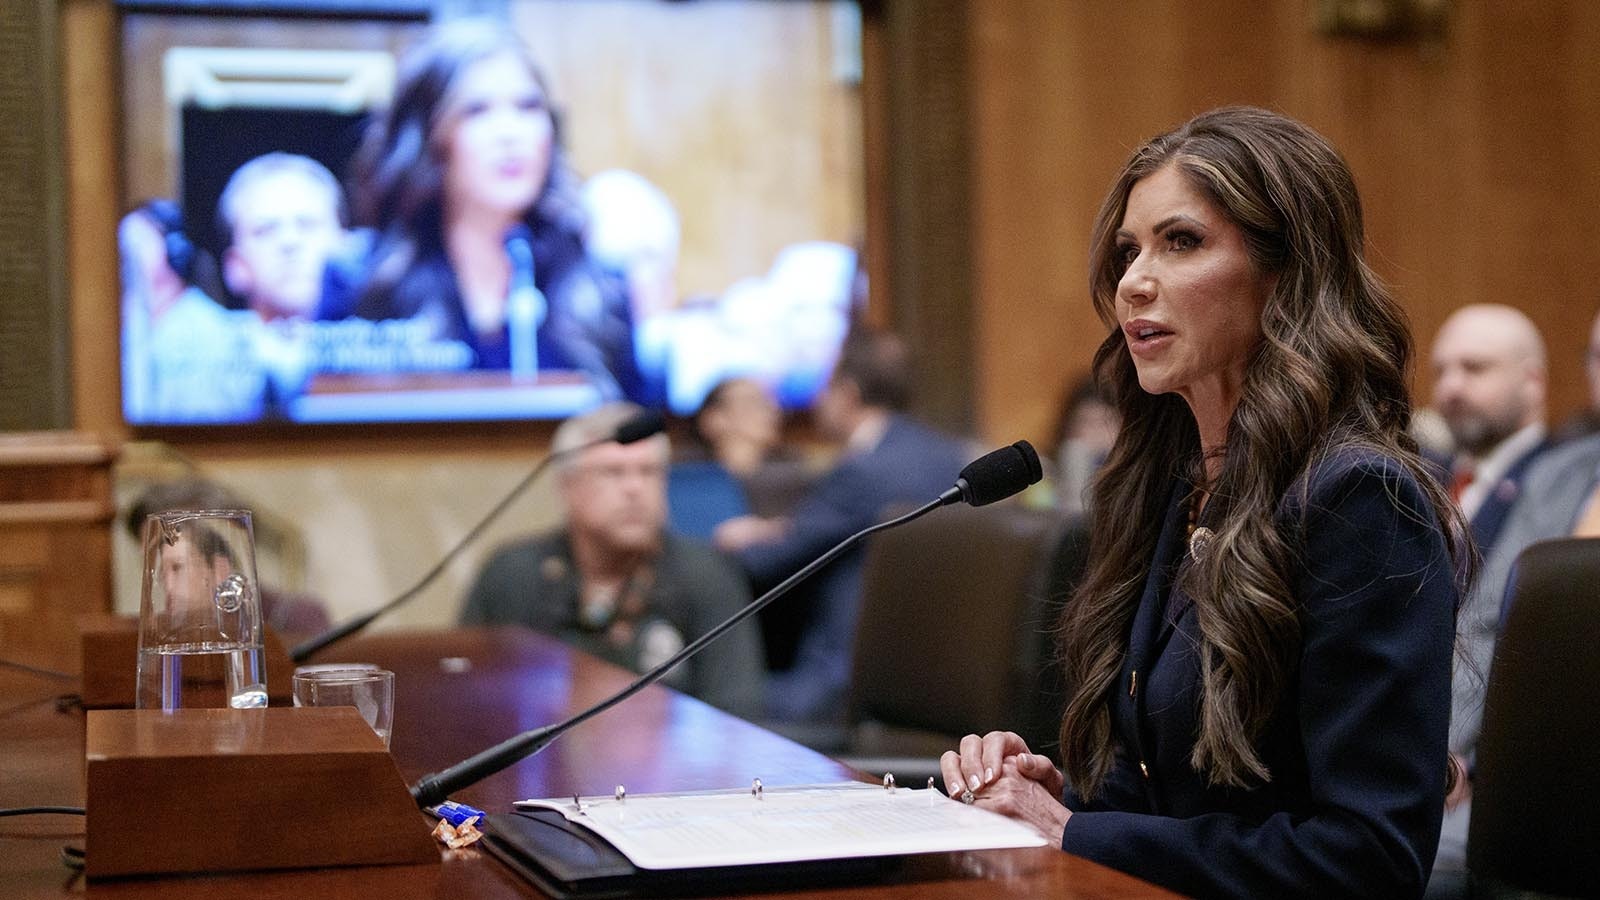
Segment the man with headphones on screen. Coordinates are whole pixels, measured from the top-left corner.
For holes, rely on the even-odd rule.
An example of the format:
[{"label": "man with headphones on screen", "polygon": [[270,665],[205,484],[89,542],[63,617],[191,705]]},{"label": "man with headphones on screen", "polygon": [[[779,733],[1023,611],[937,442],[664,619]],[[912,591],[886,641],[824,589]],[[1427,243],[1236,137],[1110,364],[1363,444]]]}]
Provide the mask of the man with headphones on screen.
[{"label": "man with headphones on screen", "polygon": [[173,202],[156,198],[124,216],[118,234],[122,273],[124,413],[133,424],[170,424],[252,420],[260,416],[262,382],[247,336],[231,314],[194,283],[209,259],[191,243],[184,231],[181,212]]}]

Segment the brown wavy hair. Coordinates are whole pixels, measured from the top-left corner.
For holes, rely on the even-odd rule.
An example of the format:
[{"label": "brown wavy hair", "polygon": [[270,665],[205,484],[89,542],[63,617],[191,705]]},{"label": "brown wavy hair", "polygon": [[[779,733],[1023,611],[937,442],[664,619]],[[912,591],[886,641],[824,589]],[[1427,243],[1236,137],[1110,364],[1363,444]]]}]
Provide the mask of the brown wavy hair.
[{"label": "brown wavy hair", "polygon": [[452,87],[473,65],[506,52],[518,58],[545,95],[553,127],[551,155],[543,189],[523,218],[530,231],[541,287],[554,272],[564,272],[583,258],[582,234],[584,219],[579,200],[580,179],[569,166],[563,145],[561,122],[535,59],[509,22],[488,18],[463,18],[439,25],[423,43],[408,53],[402,65],[391,104],[366,126],[352,169],[355,224],[375,229],[370,275],[357,311],[368,318],[406,317],[415,313],[438,285],[408,283],[429,253],[444,253],[444,206],[443,117]]},{"label": "brown wavy hair", "polygon": [[1177,586],[1196,600],[1202,676],[1199,721],[1190,763],[1216,785],[1245,786],[1272,778],[1254,744],[1283,698],[1299,657],[1302,634],[1291,578],[1296,549],[1274,524],[1283,500],[1316,461],[1339,448],[1364,447],[1400,461],[1426,493],[1447,535],[1458,573],[1469,579],[1472,556],[1465,526],[1446,495],[1426,471],[1407,432],[1411,411],[1406,375],[1413,348],[1404,312],[1363,260],[1363,216],[1353,177],[1346,163],[1323,137],[1294,120],[1263,109],[1233,107],[1207,112],[1135,150],[1098,213],[1090,247],[1090,292],[1099,315],[1110,331],[1095,355],[1095,374],[1115,395],[1124,426],[1093,488],[1091,563],[1061,622],[1062,656],[1069,689],[1059,738],[1067,779],[1080,797],[1096,796],[1114,760],[1109,704],[1175,477],[1205,484],[1197,426],[1187,404],[1176,394],[1151,395],[1142,391],[1114,309],[1123,268],[1115,243],[1133,184],[1172,165],[1240,228],[1257,271],[1277,278],[1261,318],[1262,337],[1247,362],[1241,397],[1230,419],[1220,471],[1211,484],[1207,515],[1217,534],[1204,558],[1183,566]]}]

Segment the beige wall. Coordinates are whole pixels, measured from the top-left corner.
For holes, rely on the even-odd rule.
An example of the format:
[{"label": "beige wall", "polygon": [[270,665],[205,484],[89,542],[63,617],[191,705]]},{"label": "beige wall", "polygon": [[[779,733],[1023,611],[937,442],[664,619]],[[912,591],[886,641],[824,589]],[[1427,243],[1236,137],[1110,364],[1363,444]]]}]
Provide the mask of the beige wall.
[{"label": "beige wall", "polygon": [[[387,451],[319,457],[292,453],[236,455],[214,449],[197,461],[204,475],[234,491],[264,518],[296,528],[304,553],[303,572],[283,573],[265,546],[257,546],[261,580],[304,591],[325,601],[335,622],[372,609],[410,588],[530,471],[542,450],[529,446],[516,450],[423,453]],[[518,500],[423,592],[381,621],[381,627],[421,627],[452,623],[481,563],[503,542],[553,526],[558,520],[554,483],[543,478]],[[116,608],[131,613],[138,609],[140,558],[135,541],[120,529],[115,536]],[[130,503],[153,469],[141,462],[151,455],[131,452],[121,468],[121,501]],[[284,585],[285,574],[304,583]]]}]

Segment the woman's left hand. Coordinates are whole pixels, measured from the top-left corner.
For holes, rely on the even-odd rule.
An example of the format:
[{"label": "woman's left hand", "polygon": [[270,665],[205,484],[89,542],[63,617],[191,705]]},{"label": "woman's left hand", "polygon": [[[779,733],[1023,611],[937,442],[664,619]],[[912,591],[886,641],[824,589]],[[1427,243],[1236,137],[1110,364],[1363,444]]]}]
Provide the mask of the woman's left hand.
[{"label": "woman's left hand", "polygon": [[997,778],[976,793],[975,804],[1028,824],[1056,846],[1061,846],[1065,826],[1072,813],[1060,801],[1036,772],[1026,772],[1019,768],[1019,761],[1031,762],[1043,757],[1024,757],[1005,758]]}]

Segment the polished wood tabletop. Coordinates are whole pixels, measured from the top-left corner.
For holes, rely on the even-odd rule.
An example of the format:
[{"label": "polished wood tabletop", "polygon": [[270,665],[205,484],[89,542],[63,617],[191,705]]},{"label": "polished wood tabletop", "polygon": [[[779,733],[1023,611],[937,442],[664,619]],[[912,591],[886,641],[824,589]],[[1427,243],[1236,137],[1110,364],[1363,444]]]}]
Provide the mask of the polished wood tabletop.
[{"label": "polished wood tabletop", "polygon": [[[396,705],[391,752],[408,784],[521,731],[558,721],[610,695],[628,683],[631,674],[525,630],[504,628],[378,634],[354,638],[323,651],[316,662],[372,662],[396,672]],[[578,727],[538,754],[452,796],[491,812],[506,811],[513,800],[534,797],[610,794],[621,784],[632,794],[745,786],[758,777],[768,787],[863,778],[863,774],[757,726],[665,688],[653,687]],[[242,875],[191,876],[87,881],[61,863],[62,846],[83,847],[82,818],[30,817],[0,819],[0,897],[102,896],[216,900],[227,897],[296,898],[512,898],[542,895],[483,849],[441,850],[442,865],[300,870]],[[887,883],[761,894],[767,898],[864,897],[894,900],[984,897],[1059,898],[1171,896],[1149,884],[1052,848],[912,856]],[[55,697],[75,690],[73,683],[0,668],[0,807],[84,804],[84,712],[75,708],[58,709]],[[305,810],[307,828],[340,828],[336,797],[324,808]]]}]

